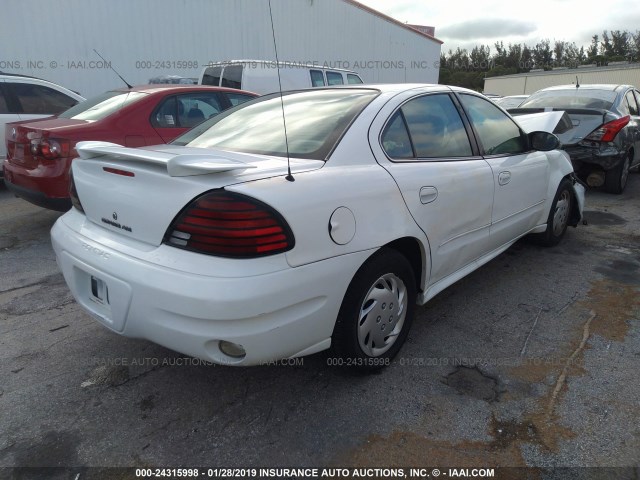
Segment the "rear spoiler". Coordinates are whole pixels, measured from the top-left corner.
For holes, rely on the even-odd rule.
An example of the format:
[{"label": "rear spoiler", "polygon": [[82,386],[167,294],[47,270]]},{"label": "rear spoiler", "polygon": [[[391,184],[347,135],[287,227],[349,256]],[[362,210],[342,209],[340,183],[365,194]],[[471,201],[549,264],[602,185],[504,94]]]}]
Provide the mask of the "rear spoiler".
[{"label": "rear spoiler", "polygon": [[173,177],[199,175],[223,172],[235,170],[243,170],[257,167],[239,161],[217,156],[210,153],[173,155],[168,153],[150,150],[124,147],[115,143],[92,141],[78,142],[75,147],[80,159],[86,160],[99,158],[107,156],[113,159],[131,160],[165,166],[169,175]]}]

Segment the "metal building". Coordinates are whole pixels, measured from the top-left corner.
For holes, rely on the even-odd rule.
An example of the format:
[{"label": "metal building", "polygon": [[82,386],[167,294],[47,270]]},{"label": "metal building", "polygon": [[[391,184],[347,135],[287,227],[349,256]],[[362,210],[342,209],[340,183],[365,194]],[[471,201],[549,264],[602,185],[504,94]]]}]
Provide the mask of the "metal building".
[{"label": "metal building", "polygon": [[[8,12],[0,32],[0,71],[37,76],[58,83],[89,97],[123,84],[108,67],[108,62],[131,84],[147,84],[151,78],[172,75],[197,78],[207,62],[244,58],[275,61],[275,54],[270,12],[272,16],[279,61],[314,63],[358,71],[366,83],[413,82],[437,83],[442,42],[430,35],[384,15],[353,0],[271,0],[272,12],[268,0],[60,0],[53,4],[48,0],[3,0],[3,11]],[[108,61],[103,62],[94,49]]]},{"label": "metal building", "polygon": [[511,95],[532,94],[538,90],[552,86],[570,84],[575,84],[576,80],[581,84],[628,84],[640,89],[640,64],[628,64],[604,67],[586,66],[573,69],[551,70],[485,78],[484,87],[484,93],[504,95]]}]

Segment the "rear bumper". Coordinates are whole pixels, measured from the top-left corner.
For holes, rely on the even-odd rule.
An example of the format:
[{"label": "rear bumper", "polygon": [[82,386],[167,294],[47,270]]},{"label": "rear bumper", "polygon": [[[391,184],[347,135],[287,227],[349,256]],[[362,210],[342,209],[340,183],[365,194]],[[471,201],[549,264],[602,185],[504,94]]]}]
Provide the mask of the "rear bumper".
[{"label": "rear bumper", "polygon": [[68,192],[69,188],[69,171],[70,159],[64,158],[55,161],[51,161],[33,166],[22,165],[7,158],[3,163],[5,183],[10,190],[18,196],[34,204],[44,208],[60,211],[66,211],[72,208]]},{"label": "rear bumper", "polygon": [[[58,220],[50,232],[58,264],[73,295],[79,304],[103,325],[124,336],[146,339],[182,353],[211,362],[230,365],[252,365],[314,353],[329,347],[336,318],[345,292],[355,272],[372,252],[360,252],[294,268],[287,266],[285,260],[274,272],[242,276],[243,262],[238,261],[238,270],[233,278],[219,275],[220,269],[211,268],[209,276],[177,268],[177,262],[151,263],[148,258],[170,258],[173,248],[162,245],[144,258],[137,258],[113,247],[117,242],[97,242],[83,235],[73,228],[75,212],[71,211]],[[243,359],[227,356],[220,348],[221,340],[241,345],[247,353]],[[216,262],[215,258],[192,253],[193,262]],[[94,294],[95,282],[105,286],[99,299]],[[184,257],[184,251],[176,254]]]},{"label": "rear bumper", "polygon": [[69,198],[53,198],[47,197],[43,192],[28,189],[17,185],[8,180],[8,178],[4,178],[4,182],[7,188],[17,196],[31,203],[44,208],[64,212],[69,210],[72,205]]},{"label": "rear bumper", "polygon": [[570,156],[574,169],[578,173],[586,173],[584,170],[593,168],[593,166],[599,166],[605,171],[617,167],[626,157],[626,150],[620,150],[614,146],[600,147],[602,148],[589,147],[578,145],[564,148],[564,149]]}]

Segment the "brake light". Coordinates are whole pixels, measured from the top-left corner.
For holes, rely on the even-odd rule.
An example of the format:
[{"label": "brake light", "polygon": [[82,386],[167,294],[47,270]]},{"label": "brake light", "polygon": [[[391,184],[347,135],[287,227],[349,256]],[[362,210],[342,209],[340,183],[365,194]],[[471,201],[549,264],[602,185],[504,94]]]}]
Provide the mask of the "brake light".
[{"label": "brake light", "polygon": [[35,156],[40,155],[47,159],[52,160],[62,157],[69,157],[71,150],[71,141],[64,139],[54,139],[45,138],[41,139],[32,140],[30,149],[32,154]]},{"label": "brake light", "polygon": [[621,118],[604,124],[599,127],[588,135],[585,139],[586,140],[605,142],[609,142],[613,141],[615,137],[630,121],[630,116],[628,115]]},{"label": "brake light", "polygon": [[84,210],[80,201],[75,184],[74,178],[71,168],[69,171],[69,195],[73,206],[81,212],[84,213]]},{"label": "brake light", "polygon": [[235,258],[252,258],[280,253],[290,250],[294,245],[294,236],[284,218],[270,206],[250,197],[235,193],[218,190],[203,195],[192,202],[175,218],[166,233],[164,243],[179,248],[211,255]]}]

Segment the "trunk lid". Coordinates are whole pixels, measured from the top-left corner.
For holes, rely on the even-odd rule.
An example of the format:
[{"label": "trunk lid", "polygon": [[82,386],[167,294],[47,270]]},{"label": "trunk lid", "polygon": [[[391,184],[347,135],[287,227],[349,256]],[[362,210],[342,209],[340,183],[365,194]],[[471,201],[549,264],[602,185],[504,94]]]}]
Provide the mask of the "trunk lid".
[{"label": "trunk lid", "polygon": [[[194,199],[205,192],[234,184],[279,176],[287,175],[287,159],[283,158],[207,149],[167,145],[142,148],[127,148],[105,142],[80,142],[76,147],[81,157],[73,162],[73,175],[77,193],[87,218],[94,223],[106,229],[145,243],[156,246],[160,245],[167,230],[176,215]],[[291,159],[291,169],[294,174],[321,168],[325,162],[317,160]]]},{"label": "trunk lid", "polygon": [[63,119],[51,117],[44,119],[26,122],[17,122],[5,124],[5,135],[7,147],[7,157],[9,162],[28,168],[33,168],[37,167],[40,161],[38,157],[33,155],[31,148],[32,142],[46,137],[53,138],[67,138],[65,130],[71,127],[80,126],[91,123],[83,120]]},{"label": "trunk lid", "polygon": [[608,121],[615,119],[615,116],[606,110],[602,109],[596,109],[582,108],[578,109],[546,108],[517,108],[508,110],[517,120],[520,115],[542,112],[563,111],[567,114],[571,123],[571,127],[562,132],[554,132],[558,137],[564,146],[569,146],[574,145],[580,142],[593,131]]}]

